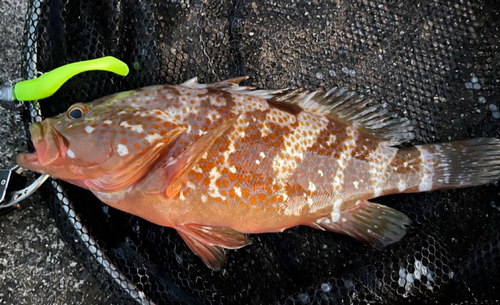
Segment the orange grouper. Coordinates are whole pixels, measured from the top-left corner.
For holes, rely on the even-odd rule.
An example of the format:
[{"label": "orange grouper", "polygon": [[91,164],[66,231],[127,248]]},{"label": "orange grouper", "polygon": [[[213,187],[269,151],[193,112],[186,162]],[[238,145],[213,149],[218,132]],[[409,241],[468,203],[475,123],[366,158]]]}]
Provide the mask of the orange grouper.
[{"label": "orange grouper", "polygon": [[175,228],[191,250],[213,269],[221,269],[225,256],[225,249],[236,249],[251,243],[245,233],[281,232],[290,227],[302,225],[347,235],[376,247],[382,247],[400,240],[404,236],[410,220],[406,215],[389,207],[367,201],[381,195],[427,191],[485,184],[500,179],[500,140],[487,138],[397,149],[393,147],[413,137],[409,124],[390,114],[384,107],[358,95],[336,88],[328,91],[282,90],[258,90],[237,85],[244,77],[211,84],[199,84],[194,78],[180,85],[153,86],[111,95],[87,104],[74,104],[63,114],[31,125],[30,130],[36,153],[18,155],[17,162],[22,167],[58,178],[90,190],[102,201],[113,207],[143,218],[155,224]]}]

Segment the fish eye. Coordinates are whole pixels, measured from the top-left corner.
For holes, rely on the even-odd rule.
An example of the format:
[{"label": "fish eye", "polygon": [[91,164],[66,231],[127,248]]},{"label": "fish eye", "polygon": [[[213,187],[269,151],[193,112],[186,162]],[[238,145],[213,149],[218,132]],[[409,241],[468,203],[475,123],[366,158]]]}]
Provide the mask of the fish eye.
[{"label": "fish eye", "polygon": [[84,110],[82,107],[78,106],[76,106],[68,111],[68,117],[72,119],[80,119],[84,114]]}]

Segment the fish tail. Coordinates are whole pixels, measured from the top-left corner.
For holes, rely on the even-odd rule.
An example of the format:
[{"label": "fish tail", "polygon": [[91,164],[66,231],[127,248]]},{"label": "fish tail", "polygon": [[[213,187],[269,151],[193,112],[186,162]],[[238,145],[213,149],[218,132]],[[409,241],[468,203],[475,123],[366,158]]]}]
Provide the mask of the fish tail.
[{"label": "fish tail", "polygon": [[477,139],[451,142],[440,144],[433,144],[421,145],[414,147],[418,150],[420,162],[419,170],[415,175],[418,179],[418,188],[414,187],[413,191],[426,191],[448,189],[480,185],[490,183],[500,179],[500,140],[495,138],[479,138]]}]

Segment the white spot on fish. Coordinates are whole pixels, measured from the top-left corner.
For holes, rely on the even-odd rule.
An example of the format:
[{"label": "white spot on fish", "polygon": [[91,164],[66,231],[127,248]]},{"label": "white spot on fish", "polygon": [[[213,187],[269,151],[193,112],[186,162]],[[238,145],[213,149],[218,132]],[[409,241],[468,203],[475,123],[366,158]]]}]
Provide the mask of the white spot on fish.
[{"label": "white spot on fish", "polygon": [[155,134],[149,134],[146,136],[146,140],[150,143],[152,143],[156,140],[158,140],[162,139],[161,135],[157,133],[153,133]]},{"label": "white spot on fish", "polygon": [[283,201],[287,201],[288,197],[289,197],[287,193],[283,193],[281,194],[282,200]]},{"label": "white spot on fish", "polygon": [[331,135],[330,133],[329,138],[326,143],[327,143],[328,146],[330,146],[330,145],[335,143],[336,140],[336,136],[332,134]]},{"label": "white spot on fish", "polygon": [[194,190],[196,189],[196,187],[192,182],[188,180],[186,183],[186,187],[187,187]]},{"label": "white spot on fish", "polygon": [[200,230],[204,233],[208,233],[207,234],[211,231],[208,230],[204,227]]},{"label": "white spot on fish", "polygon": [[86,132],[90,134],[94,129],[94,128],[90,126],[86,126],[85,129]]},{"label": "white spot on fish", "polygon": [[336,186],[341,186],[342,182],[339,176],[335,176],[334,178],[333,185]]},{"label": "white spot on fish", "polygon": [[312,206],[314,202],[312,198],[310,197],[307,198],[307,203],[310,208]]},{"label": "white spot on fish", "polygon": [[344,186],[344,172],[348,163],[352,156],[352,152],[356,144],[356,140],[358,136],[358,132],[356,128],[347,127],[346,132],[350,137],[350,140],[348,140],[343,143],[344,149],[337,160],[338,167],[333,178],[332,188],[334,193],[339,195],[342,190]]},{"label": "white spot on fish", "polygon": [[132,131],[140,133],[144,131],[143,126],[142,124],[132,125],[131,125],[126,121],[124,121],[120,123],[120,126],[127,127],[125,128],[130,127]]},{"label": "white spot on fish", "polygon": [[402,192],[406,189],[406,184],[404,180],[402,179],[401,178],[398,182],[398,189],[401,193]]},{"label": "white spot on fish", "polygon": [[336,212],[337,211],[332,211],[331,216],[332,223],[333,222],[338,222],[338,221],[340,217],[340,213]]},{"label": "white spot on fish", "polygon": [[343,221],[341,222],[346,222],[348,220],[345,218],[340,219]]},{"label": "white spot on fish", "polygon": [[260,156],[263,160],[266,156],[264,152],[260,152]]},{"label": "white spot on fish", "polygon": [[359,189],[359,182],[358,181],[354,181],[353,184],[356,189]]},{"label": "white spot on fish", "polygon": [[135,125],[131,125],[131,130],[135,132],[140,133],[144,131],[143,126],[142,124],[139,124]]},{"label": "white spot on fish", "polygon": [[322,170],[318,170],[318,173],[322,178],[324,175]]},{"label": "white spot on fish", "polygon": [[74,152],[70,149],[68,149],[67,152],[67,156],[70,158],[75,158],[75,156]]},{"label": "white spot on fish", "polygon": [[[217,112],[213,111],[213,112],[208,113],[207,118],[210,122],[212,122],[220,118],[220,114]],[[185,110],[189,112],[189,110],[187,110],[189,109]],[[187,108],[189,108],[190,107],[185,107]]]},{"label": "white spot on fish", "polygon": [[234,187],[234,189],[236,196],[241,197],[242,197],[242,194],[241,187]]},{"label": "white spot on fish", "polygon": [[127,147],[126,146],[122,144],[118,144],[117,149],[118,154],[121,156],[129,155],[128,154],[129,152]]},{"label": "white spot on fish", "polygon": [[340,199],[336,199],[334,202],[334,210],[340,210],[340,206],[342,202],[342,200]]},{"label": "white spot on fish", "polygon": [[205,203],[207,201],[207,197],[205,195],[201,195],[201,197],[200,198],[203,203]]},{"label": "white spot on fish", "polygon": [[258,165],[260,165],[260,160],[255,160],[255,163]]},{"label": "white spot on fish", "polygon": [[[419,146],[416,147],[420,152],[421,165],[422,169],[421,176],[421,182],[419,186],[419,191],[423,192],[424,191],[428,191],[432,189],[433,183],[434,169],[433,171],[434,162],[432,154],[425,149]],[[436,146],[435,148],[440,148]]]},{"label": "white spot on fish", "polygon": [[177,163],[178,159],[174,159],[171,155],[171,157],[169,157],[167,165],[172,165],[176,163]]},{"label": "white spot on fish", "polygon": [[214,198],[220,198],[224,200],[226,199],[226,197],[221,195],[221,194],[217,185],[216,186],[216,181],[221,177],[221,173],[219,171],[217,167],[213,167],[210,172],[210,185],[209,183],[210,196]]},{"label": "white spot on fish", "polygon": [[391,173],[390,169],[391,169],[390,165],[392,161],[395,157],[397,153],[397,149],[392,147],[387,146],[386,143],[383,142],[378,144],[377,148],[370,154],[369,160],[369,170],[370,178],[373,188],[374,192],[374,196],[377,197],[381,195],[384,189],[386,182],[389,177]]},{"label": "white spot on fish", "polygon": [[308,190],[312,192],[313,192],[317,189],[315,185],[315,184],[310,181],[309,182]]},{"label": "white spot on fish", "polygon": [[268,135],[270,130],[268,126],[268,124],[269,123],[265,122],[261,125],[260,131],[261,135],[261,137],[264,137]]},{"label": "white spot on fish", "polygon": [[226,105],[226,103],[225,99],[219,99],[219,103],[216,98],[210,98],[210,103],[211,105],[221,107]]},{"label": "white spot on fish", "polygon": [[182,202],[183,201],[186,199],[182,191],[181,190],[179,194],[179,198]]},{"label": "white spot on fish", "polygon": [[102,123],[110,125],[113,123],[111,120],[106,120]]},{"label": "white spot on fish", "polygon": [[340,218],[340,206],[342,202],[342,200],[340,199],[336,199],[334,202],[333,210],[331,213],[330,217],[333,222],[338,222],[338,221]]},{"label": "white spot on fish", "polygon": [[431,190],[433,185],[432,180],[432,174],[430,175],[426,173],[422,178],[422,180],[419,186],[419,191],[424,192],[422,191],[427,191]]},{"label": "white spot on fish", "polygon": [[232,139],[230,139],[230,143],[228,147],[229,148],[225,150],[223,154],[224,159],[224,163],[227,163],[228,160],[230,155],[236,151],[235,149],[234,142]]},{"label": "white spot on fish", "polygon": [[235,166],[232,166],[228,168],[231,173],[236,173],[236,170]]}]

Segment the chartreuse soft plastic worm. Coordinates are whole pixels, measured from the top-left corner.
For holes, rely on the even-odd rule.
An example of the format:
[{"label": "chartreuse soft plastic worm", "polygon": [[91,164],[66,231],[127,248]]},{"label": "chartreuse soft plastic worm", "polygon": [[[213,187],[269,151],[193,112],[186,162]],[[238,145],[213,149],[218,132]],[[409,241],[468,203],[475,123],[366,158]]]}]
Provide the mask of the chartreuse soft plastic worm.
[{"label": "chartreuse soft plastic worm", "polygon": [[112,72],[122,76],[128,75],[129,69],[125,63],[112,56],[108,56],[97,59],[78,62],[73,63],[62,66],[44,74],[37,78],[19,82],[13,86],[7,86],[0,89],[0,99],[8,101],[16,100],[23,101],[27,101],[43,99],[51,96],[67,81],[72,77],[82,72],[99,70]]}]

